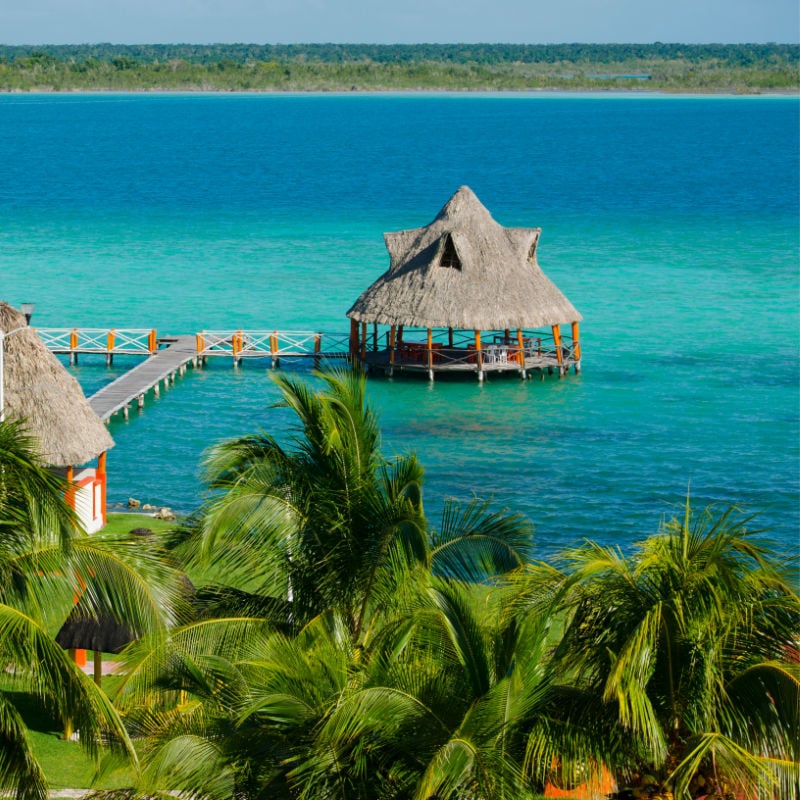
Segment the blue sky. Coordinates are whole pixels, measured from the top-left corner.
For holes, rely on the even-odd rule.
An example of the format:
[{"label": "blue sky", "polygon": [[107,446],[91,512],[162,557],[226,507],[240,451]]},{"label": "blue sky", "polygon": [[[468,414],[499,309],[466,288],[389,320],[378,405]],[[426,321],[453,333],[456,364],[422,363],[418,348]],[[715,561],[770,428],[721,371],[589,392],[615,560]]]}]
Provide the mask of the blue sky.
[{"label": "blue sky", "polygon": [[556,42],[800,42],[800,5],[797,0],[299,0],[0,0],[0,44],[86,43],[249,42],[261,43],[356,42],[380,43],[463,42],[551,43]]}]

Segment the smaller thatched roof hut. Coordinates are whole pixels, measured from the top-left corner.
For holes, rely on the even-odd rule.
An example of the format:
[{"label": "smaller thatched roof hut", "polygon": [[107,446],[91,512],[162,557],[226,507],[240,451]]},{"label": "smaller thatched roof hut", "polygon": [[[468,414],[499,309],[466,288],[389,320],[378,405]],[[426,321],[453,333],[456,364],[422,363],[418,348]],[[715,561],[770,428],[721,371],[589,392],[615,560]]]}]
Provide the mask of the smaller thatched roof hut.
[{"label": "smaller thatched roof hut", "polygon": [[0,301],[0,327],[5,333],[17,331],[3,339],[4,351],[3,355],[4,409],[6,418],[24,419],[27,431],[39,441],[41,457],[48,465],[66,468],[81,465],[98,457],[113,446],[114,442],[104,425],[91,408],[78,382],[49,351],[33,328],[26,328],[26,320],[24,315],[6,303]]},{"label": "smaller thatched roof hut", "polygon": [[[384,234],[390,258],[390,268],[361,294],[346,315],[351,319],[351,354],[369,365],[380,363],[377,325],[389,326],[388,343],[391,364],[405,366],[403,348],[395,345],[411,327],[426,329],[427,355],[422,365],[432,378],[434,371],[464,368],[477,371],[480,379],[489,362],[480,339],[481,332],[491,332],[492,340],[511,348],[499,354],[496,368],[526,370],[537,365],[527,362],[531,346],[525,342],[530,331],[546,327],[552,329],[552,357],[561,372],[573,362],[578,369],[579,351],[577,336],[580,313],[539,267],[536,254],[541,228],[506,228],[496,222],[469,187],[461,186],[431,223],[425,227]],[[453,338],[453,329],[474,332],[474,345],[461,362]],[[567,353],[560,332],[560,324],[572,324],[573,344]],[[434,329],[448,330],[447,344],[437,349]],[[370,355],[366,325],[373,324],[372,349]],[[542,358],[541,337],[537,337],[536,356]]]}]

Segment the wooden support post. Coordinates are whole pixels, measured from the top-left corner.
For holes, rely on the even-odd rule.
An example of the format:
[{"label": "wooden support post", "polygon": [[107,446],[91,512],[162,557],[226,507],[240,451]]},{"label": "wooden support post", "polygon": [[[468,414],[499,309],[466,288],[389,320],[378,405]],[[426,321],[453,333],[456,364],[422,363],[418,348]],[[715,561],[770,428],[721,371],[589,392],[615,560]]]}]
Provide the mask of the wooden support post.
[{"label": "wooden support post", "polygon": [[427,361],[429,382],[434,380],[433,364],[432,329],[427,327]]},{"label": "wooden support post", "polygon": [[481,382],[484,380],[483,365],[483,359],[481,347],[481,333],[478,329],[474,331],[475,354],[476,360],[478,381]]},{"label": "wooden support post", "polygon": [[98,457],[98,464],[96,473],[96,477],[100,483],[101,497],[101,510],[102,524],[105,525],[107,521],[107,502],[106,498],[107,482],[106,466],[107,462],[107,452],[103,451]]},{"label": "wooden support post", "polygon": [[320,365],[320,361],[321,343],[322,333],[316,333],[314,337],[314,368],[318,370]]},{"label": "wooden support post", "polygon": [[511,339],[510,338],[510,329],[505,329],[504,332],[504,344],[510,344]]},{"label": "wooden support post", "polygon": [[65,496],[65,500],[71,508],[75,509],[75,490],[73,485],[74,477],[74,467],[68,466],[66,472],[66,476],[67,486]]},{"label": "wooden support post", "polygon": [[99,687],[102,685],[102,665],[103,661],[102,656],[102,652],[95,650],[93,653],[93,679],[95,684]]},{"label": "wooden support post", "polygon": [[356,359],[358,356],[359,351],[358,332],[358,324],[357,320],[351,318],[350,323],[350,337],[349,341],[351,358]]},{"label": "wooden support post", "polygon": [[274,330],[270,337],[270,344],[271,362],[272,368],[276,368],[280,363],[278,355],[279,347],[278,332]]},{"label": "wooden support post", "polygon": [[160,397],[160,385],[158,381],[155,381],[157,382],[153,385],[153,389],[154,395],[156,398]]},{"label": "wooden support post", "polygon": [[556,356],[559,367],[559,377],[563,376],[563,362],[562,343],[560,325],[553,325],[552,328],[554,343],[556,351]]},{"label": "wooden support post", "polygon": [[453,328],[452,330],[452,328],[448,328],[448,346],[451,350],[454,346]]},{"label": "wooden support post", "polygon": [[107,348],[106,363],[107,367],[112,366],[113,362],[113,354],[115,335],[114,329],[112,329],[108,332],[107,339]]},{"label": "wooden support post", "polygon": [[576,374],[581,372],[581,350],[579,334],[579,322],[575,320],[572,324],[572,337],[573,349],[574,367]]},{"label": "wooden support post", "polygon": [[523,333],[521,328],[517,328],[518,357],[518,361],[520,368],[521,376],[524,380],[526,377],[526,369],[524,341]]},{"label": "wooden support post", "polygon": [[232,333],[231,342],[233,362],[233,366],[237,367],[239,363],[239,360],[237,356],[239,351],[239,332],[236,331]]},{"label": "wooden support post", "polygon": [[76,328],[70,332],[70,357],[69,361],[70,365],[77,365],[78,361],[78,355],[77,351],[78,345],[78,329]]},{"label": "wooden support post", "polygon": [[140,410],[144,408],[144,395],[143,393],[138,395],[137,400],[137,406]]},{"label": "wooden support post", "polygon": [[367,335],[367,323],[362,321],[361,325],[360,338],[360,357],[363,363],[366,359]]},{"label": "wooden support post", "polygon": [[122,409],[123,415],[123,417],[126,421],[129,417],[129,405],[126,404]]},{"label": "wooden support post", "polygon": [[397,338],[398,346],[402,346],[404,327],[403,325],[399,325],[398,327],[398,331]]},{"label": "wooden support post", "polygon": [[374,321],[373,326],[373,352],[378,352],[378,323]]},{"label": "wooden support post", "polygon": [[389,362],[392,367],[395,362],[396,334],[397,330],[394,325],[390,327],[389,338]]}]

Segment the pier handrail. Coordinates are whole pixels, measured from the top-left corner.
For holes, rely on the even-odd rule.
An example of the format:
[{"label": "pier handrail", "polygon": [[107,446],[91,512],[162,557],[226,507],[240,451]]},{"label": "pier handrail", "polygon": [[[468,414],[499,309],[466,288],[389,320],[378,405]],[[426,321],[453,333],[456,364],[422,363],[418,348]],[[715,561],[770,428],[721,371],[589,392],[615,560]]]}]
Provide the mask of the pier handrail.
[{"label": "pier handrail", "polygon": [[153,329],[84,328],[36,328],[37,333],[49,350],[56,352],[66,352],[75,351],[120,354],[153,354],[158,350],[157,331]]},{"label": "pier handrail", "polygon": [[245,355],[259,355],[276,358],[306,355],[347,354],[349,339],[347,334],[318,331],[239,330],[203,330],[196,334],[198,355],[227,355],[239,357]]}]

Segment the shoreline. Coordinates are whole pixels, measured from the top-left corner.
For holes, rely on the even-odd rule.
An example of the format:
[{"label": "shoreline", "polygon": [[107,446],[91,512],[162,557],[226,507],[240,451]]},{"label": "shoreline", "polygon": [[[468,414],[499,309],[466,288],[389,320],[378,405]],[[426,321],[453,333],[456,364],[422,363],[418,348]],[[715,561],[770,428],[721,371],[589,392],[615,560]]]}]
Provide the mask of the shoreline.
[{"label": "shoreline", "polygon": [[266,89],[152,88],[145,87],[130,89],[100,88],[71,88],[59,89],[44,87],[25,89],[0,87],[0,96],[60,95],[64,96],[85,95],[114,95],[137,96],[147,95],[192,96],[322,96],[330,97],[451,95],[456,96],[551,96],[555,95],[600,97],[623,96],[670,98],[675,97],[712,98],[795,98],[800,100],[800,88],[764,91],[760,90],[683,90],[629,88],[611,87],[607,89],[587,88],[474,89],[470,88],[452,89],[423,88],[417,89],[294,89],[288,90]]}]

